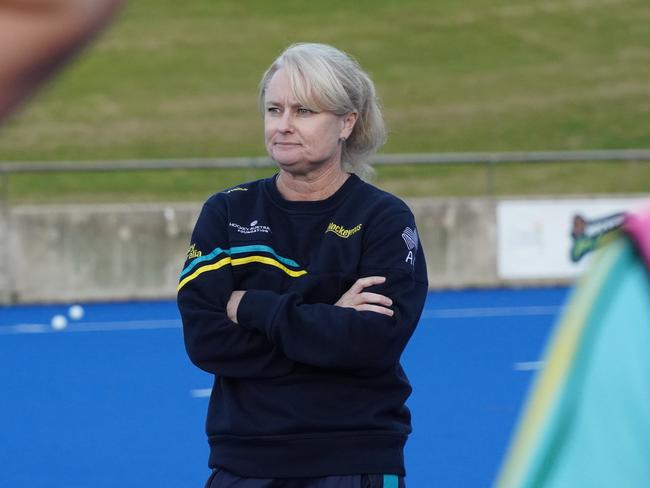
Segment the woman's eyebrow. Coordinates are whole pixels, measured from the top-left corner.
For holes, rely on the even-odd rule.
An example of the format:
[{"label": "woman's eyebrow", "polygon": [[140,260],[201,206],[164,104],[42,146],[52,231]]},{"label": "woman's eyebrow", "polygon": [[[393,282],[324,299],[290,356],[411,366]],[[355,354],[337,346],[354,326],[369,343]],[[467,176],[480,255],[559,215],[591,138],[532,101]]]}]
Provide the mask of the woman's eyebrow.
[{"label": "woman's eyebrow", "polygon": [[[273,100],[267,100],[264,105],[267,106],[285,106],[283,102],[281,102]],[[303,107],[303,104],[302,104],[297,101],[293,101],[289,103],[289,107],[292,108],[296,108]]]}]

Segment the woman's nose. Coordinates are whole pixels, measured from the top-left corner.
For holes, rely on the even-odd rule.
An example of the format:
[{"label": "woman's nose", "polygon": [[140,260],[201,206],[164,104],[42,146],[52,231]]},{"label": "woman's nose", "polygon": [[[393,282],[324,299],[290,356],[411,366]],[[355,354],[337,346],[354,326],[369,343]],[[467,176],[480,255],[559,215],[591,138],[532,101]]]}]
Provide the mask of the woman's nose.
[{"label": "woman's nose", "polygon": [[293,116],[289,110],[285,110],[282,115],[280,119],[278,129],[282,132],[293,132]]}]

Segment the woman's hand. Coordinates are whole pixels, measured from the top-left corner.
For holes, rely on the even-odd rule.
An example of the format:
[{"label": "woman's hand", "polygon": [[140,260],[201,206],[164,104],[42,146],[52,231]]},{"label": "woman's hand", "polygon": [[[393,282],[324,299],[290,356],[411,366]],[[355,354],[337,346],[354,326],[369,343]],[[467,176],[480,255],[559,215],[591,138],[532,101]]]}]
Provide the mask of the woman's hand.
[{"label": "woman's hand", "polygon": [[391,316],[395,313],[389,308],[392,304],[392,300],[384,295],[362,291],[366,288],[375,285],[384,283],[387,278],[379,276],[369,276],[357,280],[347,292],[343,294],[339,300],[335,304],[336,306],[352,308],[359,311],[371,311]]},{"label": "woman's hand", "polygon": [[240,290],[236,290],[232,292],[230,297],[227,303],[226,309],[228,318],[233,322],[237,323],[237,310],[240,302],[242,298],[246,291]]}]

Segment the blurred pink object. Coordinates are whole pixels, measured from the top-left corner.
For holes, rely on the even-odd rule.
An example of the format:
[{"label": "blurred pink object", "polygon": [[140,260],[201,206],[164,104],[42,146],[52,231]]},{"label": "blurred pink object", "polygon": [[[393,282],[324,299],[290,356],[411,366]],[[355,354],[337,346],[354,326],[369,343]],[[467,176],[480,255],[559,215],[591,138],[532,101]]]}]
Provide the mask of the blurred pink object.
[{"label": "blurred pink object", "polygon": [[650,203],[649,201],[644,210],[626,215],[624,223],[624,229],[631,237],[635,243],[637,248],[643,259],[648,270],[650,270]]},{"label": "blurred pink object", "polygon": [[72,59],[111,21],[125,0],[0,0],[0,124],[4,121],[39,88]]}]

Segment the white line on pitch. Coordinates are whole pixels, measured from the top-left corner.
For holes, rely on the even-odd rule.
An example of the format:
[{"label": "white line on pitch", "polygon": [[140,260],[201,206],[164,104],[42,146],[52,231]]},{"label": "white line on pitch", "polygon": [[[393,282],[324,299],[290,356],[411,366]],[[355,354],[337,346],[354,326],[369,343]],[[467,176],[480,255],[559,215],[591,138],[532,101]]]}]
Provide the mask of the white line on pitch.
[{"label": "white line on pitch", "polygon": [[4,327],[0,327],[0,335],[19,334],[30,334],[50,332],[51,328],[47,325],[43,324],[23,323],[25,324],[18,324]]},{"label": "white line on pitch", "polygon": [[211,388],[205,388],[203,389],[196,389],[190,390],[190,395],[194,398],[206,398],[210,397],[212,390]]},{"label": "white line on pitch", "polygon": [[6,326],[0,326],[0,335],[10,335],[40,333],[50,333],[83,332],[137,330],[151,330],[181,328],[182,324],[180,320],[175,319],[169,320],[129,321],[99,322],[88,322],[70,323],[62,330],[54,330],[49,324],[18,324]]},{"label": "white line on pitch", "polygon": [[528,362],[517,362],[513,364],[513,369],[516,371],[535,371],[540,369],[544,366],[544,361],[530,361]]},{"label": "white line on pitch", "polygon": [[169,329],[182,327],[181,321],[177,319],[170,319],[166,320],[125,321],[107,322],[98,322],[76,323],[69,324],[63,331],[75,332],[98,331],[129,330]]},{"label": "white line on pitch", "polygon": [[529,316],[556,315],[562,311],[563,307],[557,306],[528,306],[524,307],[494,307],[472,308],[441,309],[425,310],[422,315],[423,318],[469,318],[492,317]]}]

